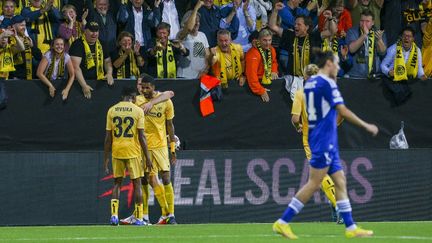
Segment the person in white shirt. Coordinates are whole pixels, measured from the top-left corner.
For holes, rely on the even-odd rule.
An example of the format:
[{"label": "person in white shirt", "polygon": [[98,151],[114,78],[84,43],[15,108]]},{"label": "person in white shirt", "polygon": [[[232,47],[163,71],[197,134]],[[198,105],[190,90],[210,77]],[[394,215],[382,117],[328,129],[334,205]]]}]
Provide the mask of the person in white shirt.
[{"label": "person in white shirt", "polygon": [[66,100],[75,78],[74,69],[69,54],[65,52],[65,43],[64,39],[60,37],[56,37],[53,41],[51,48],[48,52],[45,53],[38,67],[36,75],[48,88],[50,97],[54,97],[56,90],[56,85],[62,82],[57,82],[57,80],[62,80],[67,76],[67,83],[61,93],[62,95],[62,99]]},{"label": "person in white shirt", "polygon": [[179,32],[177,36],[182,42],[185,47],[190,50],[189,55],[181,58],[179,64],[177,71],[177,76],[192,79],[199,78],[208,72],[209,66],[208,62],[210,54],[209,48],[209,44],[206,35],[202,32],[198,31],[200,24],[200,14],[195,11],[190,11],[185,14],[182,20],[182,28]]},{"label": "person in white shirt", "polygon": [[414,29],[410,27],[406,27],[402,32],[402,35],[399,41],[391,46],[387,49],[387,53],[381,64],[381,71],[387,76],[394,79],[394,81],[398,81],[416,78],[426,79],[422,63],[422,57],[420,48],[415,45],[414,39],[415,33]]},{"label": "person in white shirt", "polygon": [[169,35],[169,40],[172,40],[176,38],[178,32],[180,31],[179,16],[176,6],[176,4],[175,0],[165,0],[160,4],[162,15],[162,22],[166,22],[166,23],[170,24],[171,28],[170,37]]}]

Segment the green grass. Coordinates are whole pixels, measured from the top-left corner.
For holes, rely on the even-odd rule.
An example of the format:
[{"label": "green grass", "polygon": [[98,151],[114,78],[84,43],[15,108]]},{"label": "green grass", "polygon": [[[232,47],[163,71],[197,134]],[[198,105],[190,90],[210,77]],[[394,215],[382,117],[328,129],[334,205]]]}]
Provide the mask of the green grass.
[{"label": "green grass", "polygon": [[[130,226],[121,226],[117,227],[107,226],[56,226],[26,227],[0,227],[0,242],[117,242],[186,242],[190,243],[195,242],[233,242],[237,243],[246,242],[281,242],[287,240],[273,233],[270,224],[188,224],[187,225],[165,226],[148,226],[144,227]],[[352,242],[432,242],[432,222],[381,222],[379,223],[360,223],[364,228],[373,229],[376,235],[372,238],[354,239],[348,240]],[[292,229],[299,237],[299,242],[328,243],[347,241],[343,234],[345,227],[331,223],[292,223]]]}]

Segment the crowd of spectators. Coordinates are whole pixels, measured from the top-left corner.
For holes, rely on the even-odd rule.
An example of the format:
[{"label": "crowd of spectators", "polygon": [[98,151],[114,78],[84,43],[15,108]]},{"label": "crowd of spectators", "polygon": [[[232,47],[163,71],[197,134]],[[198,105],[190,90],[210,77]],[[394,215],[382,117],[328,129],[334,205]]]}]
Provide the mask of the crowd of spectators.
[{"label": "crowd of spectators", "polygon": [[56,88],[62,88],[61,97],[66,100],[74,79],[78,81],[85,97],[91,98],[92,87],[87,84],[87,80],[104,80],[111,86],[115,79],[134,79],[144,72],[158,78],[181,79],[198,79],[207,73],[220,79],[222,88],[226,89],[232,84],[248,84],[253,92],[266,102],[270,99],[266,87],[274,78],[283,77],[287,80],[287,90],[292,92],[303,84],[303,69],[314,60],[314,50],[319,49],[333,52],[340,57],[341,69],[339,76],[353,78],[369,78],[384,77],[394,82],[404,81],[416,78],[425,79],[432,76],[432,65],[429,59],[432,55],[432,19],[427,18],[432,14],[432,0],[405,0],[401,1],[381,0],[195,0],[5,0],[1,3],[0,31],[0,107],[4,107],[7,100],[4,79],[39,79],[48,87],[49,95],[53,97],[56,93]]}]

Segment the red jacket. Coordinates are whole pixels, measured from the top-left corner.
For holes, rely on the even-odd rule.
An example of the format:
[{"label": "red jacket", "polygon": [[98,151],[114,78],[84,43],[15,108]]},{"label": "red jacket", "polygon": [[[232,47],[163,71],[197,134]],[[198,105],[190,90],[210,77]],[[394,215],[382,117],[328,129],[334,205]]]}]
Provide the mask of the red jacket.
[{"label": "red jacket", "polygon": [[[338,27],[337,34],[339,37],[342,30],[346,33],[348,32],[348,31],[352,26],[352,20],[350,12],[345,8],[341,14],[338,19]],[[319,15],[319,20],[318,27],[320,32],[322,32],[324,28],[326,20],[326,17],[321,13],[320,17]]]}]

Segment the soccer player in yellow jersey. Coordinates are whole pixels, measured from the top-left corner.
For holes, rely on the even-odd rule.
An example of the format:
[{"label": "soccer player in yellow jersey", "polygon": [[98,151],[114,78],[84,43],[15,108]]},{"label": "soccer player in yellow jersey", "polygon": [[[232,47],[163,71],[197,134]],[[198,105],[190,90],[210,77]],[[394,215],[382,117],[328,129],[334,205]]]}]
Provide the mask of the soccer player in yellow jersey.
[{"label": "soccer player in yellow jersey", "polygon": [[144,113],[142,109],[134,104],[136,97],[136,88],[127,87],[122,90],[122,101],[110,108],[107,114],[105,143],[104,146],[104,170],[108,175],[110,171],[108,166],[110,158],[110,151],[112,154],[112,165],[114,181],[114,186],[112,194],[111,207],[111,218],[110,223],[113,225],[119,225],[118,213],[120,189],[127,168],[134,186],[135,212],[137,220],[133,223],[136,225],[144,225],[143,219],[143,206],[141,184],[141,178],[144,172],[144,165],[141,157],[144,153],[146,164],[146,168],[153,168],[147,147],[146,139],[144,135]]},{"label": "soccer player in yellow jersey", "polygon": [[[308,142],[308,122],[305,104],[304,93],[302,89],[296,91],[293,102],[291,114],[292,114],[292,123],[298,132],[303,134],[302,139],[305,152],[307,160],[310,160],[312,155]],[[343,224],[343,220],[338,214],[336,205],[335,190],[334,182],[329,175],[326,175],[323,180],[321,184],[321,188],[330,202],[332,207],[333,220],[339,224]],[[310,64],[305,67],[304,74],[305,74],[304,78],[305,82],[309,77],[318,73],[319,69],[315,64]],[[341,122],[338,116],[338,125]]]},{"label": "soccer player in yellow jersey", "polygon": [[[174,193],[170,178],[170,166],[175,164],[176,159],[175,146],[175,138],[173,121],[174,115],[174,107],[172,102],[169,98],[168,100],[155,105],[146,113],[145,126],[145,136],[149,142],[148,145],[150,156],[155,165],[151,170],[147,168],[143,181],[143,185],[150,184],[155,192],[156,196],[156,188],[160,188],[162,193],[165,197],[167,205],[167,211],[163,212],[158,224],[177,224],[174,215]],[[141,88],[142,96],[138,96],[136,104],[141,106],[158,97],[162,94],[155,90],[154,82],[152,77],[148,75],[142,75]],[[161,175],[163,186],[160,186],[157,178],[158,172]],[[171,142],[168,150],[167,133]],[[171,157],[167,154],[169,149]]]},{"label": "soccer player in yellow jersey", "polygon": [[[172,185],[170,179],[170,160],[168,154],[167,140],[166,135],[168,130],[170,141],[175,141],[174,128],[172,121],[174,114],[173,102],[169,99],[175,95],[172,91],[159,92],[155,90],[154,80],[150,75],[143,73],[137,81],[141,95],[137,97],[135,104],[144,109],[145,115],[145,135],[149,144],[149,153],[154,165],[153,170],[146,170],[145,175],[142,179],[143,203],[143,220],[149,225],[148,208],[149,189],[148,184],[152,187],[155,196],[161,208],[162,214],[159,220],[158,224],[176,224],[174,213],[174,194]],[[171,159],[171,163],[175,163],[176,158],[175,149],[175,142],[170,142]],[[136,219],[134,212],[130,217],[120,220],[122,224],[133,224]],[[161,173],[163,185],[159,183],[158,176],[159,171]]]}]

